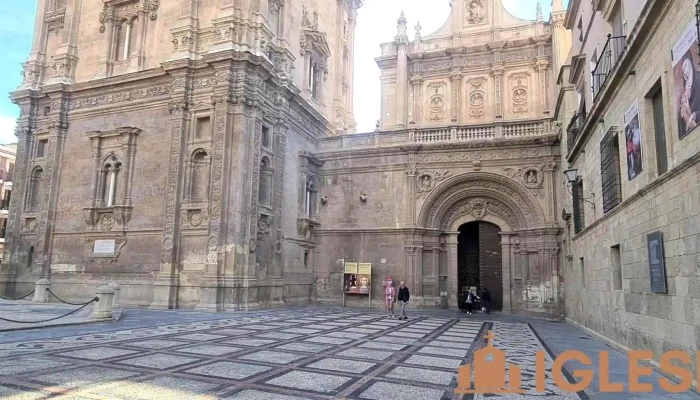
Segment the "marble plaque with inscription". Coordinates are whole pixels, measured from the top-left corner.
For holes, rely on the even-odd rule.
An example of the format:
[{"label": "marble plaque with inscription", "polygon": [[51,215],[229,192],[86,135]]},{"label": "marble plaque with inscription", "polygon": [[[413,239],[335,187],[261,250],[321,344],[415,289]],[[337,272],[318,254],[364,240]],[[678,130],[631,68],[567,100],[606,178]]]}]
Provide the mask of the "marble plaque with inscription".
[{"label": "marble plaque with inscription", "polygon": [[93,254],[114,254],[115,250],[116,244],[114,239],[110,239],[108,240],[95,240],[94,245]]}]

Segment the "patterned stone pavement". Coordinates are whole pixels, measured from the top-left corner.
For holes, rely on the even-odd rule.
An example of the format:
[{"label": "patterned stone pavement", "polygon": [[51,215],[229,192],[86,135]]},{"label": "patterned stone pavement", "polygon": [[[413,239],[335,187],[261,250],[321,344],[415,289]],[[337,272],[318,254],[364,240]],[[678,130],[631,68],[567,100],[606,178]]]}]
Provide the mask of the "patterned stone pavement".
[{"label": "patterned stone pavement", "polygon": [[[475,349],[484,345],[483,334],[490,328],[496,332],[495,346],[506,349],[514,362],[532,364],[535,352],[544,348],[527,323],[503,323],[430,316],[417,316],[408,320],[390,320],[376,312],[322,310],[276,311],[248,316],[192,322],[22,342],[0,343],[0,399],[278,399],[282,400],[335,398],[356,399],[452,399],[457,367],[470,361]],[[549,385],[548,398],[576,398]],[[531,387],[532,374],[523,373],[523,387]]]}]

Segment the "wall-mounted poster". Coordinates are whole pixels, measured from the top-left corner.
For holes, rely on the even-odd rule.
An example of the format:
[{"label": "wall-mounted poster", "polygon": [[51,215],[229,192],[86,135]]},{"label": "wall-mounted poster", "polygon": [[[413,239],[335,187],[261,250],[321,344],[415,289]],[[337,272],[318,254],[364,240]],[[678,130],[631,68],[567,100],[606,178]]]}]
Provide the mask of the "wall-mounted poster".
[{"label": "wall-mounted poster", "polygon": [[345,293],[354,294],[370,294],[371,274],[371,263],[345,263],[344,288]]},{"label": "wall-mounted poster", "polygon": [[653,293],[667,293],[666,277],[663,232],[657,231],[647,235],[648,255],[651,289]]},{"label": "wall-mounted poster", "polygon": [[698,34],[695,21],[693,21],[684,32],[673,48],[672,56],[673,60],[673,72],[675,91],[675,102],[677,113],[679,136],[682,139],[697,127],[700,123],[700,56],[698,48]]},{"label": "wall-mounted poster", "polygon": [[625,115],[625,134],[628,176],[629,180],[632,180],[641,173],[643,169],[642,154],[641,129],[638,104],[635,103],[628,111]]}]

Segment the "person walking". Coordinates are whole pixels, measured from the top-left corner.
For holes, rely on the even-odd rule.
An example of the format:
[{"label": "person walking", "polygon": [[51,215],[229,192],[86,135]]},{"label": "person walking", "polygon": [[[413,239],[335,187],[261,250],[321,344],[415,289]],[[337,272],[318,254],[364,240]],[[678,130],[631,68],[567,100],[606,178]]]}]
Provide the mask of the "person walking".
[{"label": "person walking", "polygon": [[393,286],[393,281],[390,279],[388,279],[385,286],[385,294],[386,308],[389,315],[389,319],[394,319],[395,315],[394,314],[394,304],[396,300],[396,292]]},{"label": "person walking", "polygon": [[407,319],[405,308],[409,300],[410,296],[409,289],[405,286],[404,281],[401,281],[399,287],[397,299],[400,304],[400,315],[398,319],[403,320]]},{"label": "person walking", "polygon": [[483,288],[481,298],[483,301],[483,309],[486,314],[490,314],[491,302],[491,294],[488,290],[487,288]]},{"label": "person walking", "polygon": [[468,314],[472,314],[473,307],[474,303],[474,296],[471,290],[467,292],[466,301],[467,312]]}]

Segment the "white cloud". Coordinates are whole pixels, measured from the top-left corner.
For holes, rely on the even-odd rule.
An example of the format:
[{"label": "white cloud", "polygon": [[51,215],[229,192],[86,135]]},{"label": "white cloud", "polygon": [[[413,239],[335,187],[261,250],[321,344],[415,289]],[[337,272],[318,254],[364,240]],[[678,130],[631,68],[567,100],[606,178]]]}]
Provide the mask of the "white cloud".
[{"label": "white cloud", "polygon": [[0,144],[15,143],[17,142],[17,138],[14,134],[16,123],[16,117],[4,116],[0,116]]},{"label": "white cloud", "polygon": [[[397,33],[397,20],[403,10],[407,20],[409,38],[413,40],[415,33],[414,27],[419,20],[422,27],[421,35],[425,36],[439,29],[447,20],[451,10],[448,0],[373,0],[366,2],[358,11],[355,44],[354,114],[358,124],[357,129],[358,133],[375,131],[375,122],[380,118],[381,107],[380,100],[381,92],[379,76],[380,71],[374,59],[380,55],[380,44],[392,42]],[[502,0],[505,8],[517,18],[535,19],[537,0]],[[551,1],[541,1],[544,18],[548,18]]]}]

